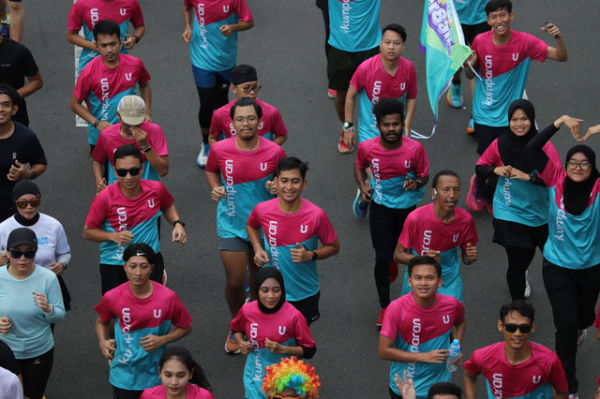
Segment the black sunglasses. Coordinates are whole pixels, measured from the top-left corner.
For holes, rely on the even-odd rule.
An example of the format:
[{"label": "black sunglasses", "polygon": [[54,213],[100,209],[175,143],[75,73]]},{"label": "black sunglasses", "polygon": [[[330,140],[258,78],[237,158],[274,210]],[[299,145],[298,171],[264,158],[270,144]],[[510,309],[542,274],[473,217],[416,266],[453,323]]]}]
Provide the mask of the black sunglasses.
[{"label": "black sunglasses", "polygon": [[134,168],[126,169],[116,169],[116,171],[117,175],[121,177],[125,177],[128,173],[132,176],[137,176],[140,172],[141,168],[137,167],[132,167]]},{"label": "black sunglasses", "polygon": [[16,258],[14,259],[19,259],[24,255],[26,259],[31,259],[35,257],[36,252],[35,250],[31,250],[21,251],[16,249],[12,249],[10,250],[9,250],[11,257]]},{"label": "black sunglasses", "polygon": [[504,323],[504,326],[507,332],[513,333],[518,329],[523,333],[525,334],[530,332],[532,328],[532,324],[520,324],[508,323]]}]

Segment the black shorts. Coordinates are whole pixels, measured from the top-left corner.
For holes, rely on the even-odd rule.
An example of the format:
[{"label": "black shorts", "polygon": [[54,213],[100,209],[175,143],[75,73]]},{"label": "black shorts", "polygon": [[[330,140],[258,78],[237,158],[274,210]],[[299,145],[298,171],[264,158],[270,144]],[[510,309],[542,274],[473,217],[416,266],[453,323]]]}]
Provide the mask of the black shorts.
[{"label": "black shorts", "polygon": [[287,301],[292,305],[301,312],[307,321],[308,325],[320,318],[319,306],[320,292],[314,295],[299,301]]},{"label": "black shorts", "polygon": [[475,136],[478,142],[477,153],[480,155],[482,155],[491,143],[496,139],[504,135],[509,133],[509,126],[496,127],[479,124],[476,121],[474,124],[475,132]]},{"label": "black shorts", "polygon": [[474,38],[479,34],[483,33],[491,29],[490,25],[485,21],[478,24],[473,25],[469,25],[461,24],[466,44],[469,45],[473,42]]},{"label": "black shorts", "polygon": [[346,92],[348,89],[352,76],[359,65],[367,59],[379,53],[379,46],[369,50],[358,52],[348,52],[332,47],[331,47],[327,55],[328,62],[327,71],[329,82],[329,88],[333,89],[337,91]]},{"label": "black shorts", "polygon": [[548,224],[544,224],[540,226],[530,226],[515,222],[494,218],[492,222],[494,228],[493,241],[505,247],[530,248],[539,247],[542,251],[548,236]]},{"label": "black shorts", "polygon": [[139,391],[127,390],[119,388],[113,386],[113,399],[139,399],[143,391]]},{"label": "black shorts", "polygon": [[[126,274],[122,265],[99,264],[99,270],[100,268],[102,296],[108,291],[128,281]],[[159,283],[163,284],[164,270],[164,260],[160,252],[156,254],[154,268],[150,277],[150,279]]]}]

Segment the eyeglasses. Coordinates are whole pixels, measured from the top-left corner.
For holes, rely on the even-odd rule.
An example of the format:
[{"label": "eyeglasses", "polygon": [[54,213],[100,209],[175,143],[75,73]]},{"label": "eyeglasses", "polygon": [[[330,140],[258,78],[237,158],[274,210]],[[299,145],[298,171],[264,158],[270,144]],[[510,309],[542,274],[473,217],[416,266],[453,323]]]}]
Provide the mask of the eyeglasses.
[{"label": "eyeglasses", "polygon": [[29,204],[30,206],[34,208],[39,207],[40,203],[40,200],[38,199],[34,199],[36,200],[29,200],[16,201],[16,204],[18,208],[22,209],[26,209]]},{"label": "eyeglasses", "polygon": [[261,90],[262,86],[260,85],[251,85],[247,86],[241,86],[243,87],[238,86],[236,87],[240,87],[243,91],[245,94],[249,94],[252,92],[257,93]]},{"label": "eyeglasses", "polygon": [[532,328],[532,324],[520,324],[508,323],[504,323],[504,324],[505,329],[510,333],[514,333],[519,328],[520,332],[525,334],[530,332]]},{"label": "eyeglasses", "polygon": [[569,160],[567,163],[569,169],[574,170],[578,168],[582,170],[586,170],[590,168],[591,164],[591,162],[587,161],[578,162],[574,160]]},{"label": "eyeglasses", "polygon": [[31,259],[35,257],[36,251],[37,250],[32,250],[22,251],[14,249],[9,250],[9,251],[12,258],[19,259],[24,255],[26,259]]},{"label": "eyeglasses", "polygon": [[132,167],[134,168],[126,169],[116,169],[116,171],[117,175],[121,177],[125,177],[128,173],[132,176],[137,176],[140,172],[141,168],[137,167]]}]

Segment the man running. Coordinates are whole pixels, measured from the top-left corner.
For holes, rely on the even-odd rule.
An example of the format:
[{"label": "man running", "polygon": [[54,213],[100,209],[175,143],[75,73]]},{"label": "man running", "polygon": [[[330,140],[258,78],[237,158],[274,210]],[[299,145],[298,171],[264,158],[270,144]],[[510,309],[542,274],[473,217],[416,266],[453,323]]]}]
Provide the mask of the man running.
[{"label": "man running", "polygon": [[[462,261],[467,265],[477,261],[477,247],[478,237],[473,217],[466,211],[456,206],[460,196],[460,182],[457,174],[449,170],[442,170],[435,175],[432,182],[432,194],[433,202],[418,208],[409,214],[405,222],[394,253],[394,260],[407,265],[410,260],[417,255],[429,255],[442,264],[442,285],[438,291],[442,294],[452,296],[462,301],[463,284],[460,272],[460,259],[457,251],[460,247],[462,254]],[[407,273],[404,278],[402,294],[410,292]]]},{"label": "man running", "polygon": [[389,390],[391,399],[397,399],[402,397],[395,381],[395,375],[402,376],[406,371],[406,376],[413,380],[417,398],[426,398],[430,386],[438,382],[450,382],[452,378],[445,365],[451,338],[455,338],[462,342],[466,328],[466,321],[464,315],[464,305],[455,298],[436,293],[442,282],[442,267],[434,258],[427,256],[417,256],[408,263],[409,284],[413,292],[402,296],[391,303],[386,311],[379,341],[379,358],[391,361]]},{"label": "man running", "polygon": [[[159,176],[163,177],[168,173],[169,165],[168,151],[165,136],[161,127],[154,123],[144,121],[146,107],[142,98],[136,95],[129,95],[122,98],[119,102],[116,113],[120,122],[105,129],[100,134],[91,156],[92,160],[92,170],[95,181],[97,193],[106,188],[107,183],[104,177],[104,165],[108,162],[114,166],[114,153],[120,147],[126,144],[134,144],[142,153],[144,171],[142,179],[159,180]],[[115,182],[117,178],[112,167],[108,169],[108,184]]]},{"label": "man running", "polygon": [[[360,143],[354,168],[354,176],[360,190],[362,203],[370,205],[369,220],[372,243],[375,253],[375,280],[379,298],[380,310],[376,325],[381,326],[386,308],[390,302],[389,288],[397,273],[397,264],[392,261],[395,247],[406,218],[423,196],[429,173],[428,168],[429,162],[423,146],[418,142],[402,134],[404,127],[404,110],[401,102],[394,99],[381,99],[373,108],[380,134],[379,136]],[[367,183],[367,168],[371,168],[371,177]]]},{"label": "man running", "polygon": [[[339,242],[335,231],[329,219],[323,210],[301,196],[307,184],[306,175],[308,164],[294,157],[280,159],[273,183],[277,190],[279,197],[258,204],[250,214],[246,228],[255,254],[254,261],[257,266],[271,266],[281,270],[285,283],[286,299],[303,314],[309,325],[320,317],[318,305],[320,296],[319,278],[316,266],[317,260],[323,260],[339,252]],[[318,248],[318,241],[323,245]]]},{"label": "man running", "polygon": [[240,64],[233,69],[231,73],[232,82],[231,89],[236,98],[213,113],[209,134],[209,145],[211,146],[219,140],[224,138],[228,138],[236,134],[230,114],[231,107],[242,97],[249,97],[259,104],[262,110],[262,121],[258,128],[258,135],[268,139],[280,145],[284,143],[287,139],[288,130],[283,122],[280,111],[273,106],[256,98],[261,88],[257,76],[257,70],[252,66],[244,64]]},{"label": "man running", "polygon": [[417,79],[413,63],[402,57],[407,35],[405,28],[397,24],[391,24],[383,28],[381,41],[379,46],[380,54],[374,56],[361,63],[352,76],[346,97],[345,106],[344,139],[347,146],[353,147],[354,143],[353,125],[354,107],[357,95],[359,98],[359,112],[358,135],[359,143],[379,135],[374,115],[372,111],[373,105],[383,98],[394,98],[399,100],[405,105],[406,113],[404,122],[406,134],[409,134],[416,107]]},{"label": "man running", "polygon": [[[110,20],[117,23],[120,29],[119,36],[123,44],[118,50],[125,54],[140,42],[145,33],[144,19],[141,8],[137,0],[77,0],[73,5],[69,13],[66,37],[67,41],[83,49],[79,58],[77,74],[79,74],[88,63],[99,55],[97,49],[93,32],[95,24],[102,20]],[[133,35],[127,34],[130,22],[134,29]],[[78,34],[83,26],[83,36]]]},{"label": "man running", "polygon": [[[127,95],[136,94],[136,85],[139,85],[140,92],[146,106],[144,120],[151,123],[151,98],[150,77],[142,61],[132,56],[118,53],[122,43],[119,25],[115,22],[108,20],[101,20],[96,23],[93,30],[97,50],[101,56],[91,60],[82,71],[78,78],[71,98],[70,105],[71,110],[83,119],[88,122],[88,141],[92,152],[100,132],[118,121],[116,113],[116,108],[121,98]],[[85,101],[88,108],[81,105]]]},{"label": "man running", "polygon": [[500,308],[500,318],[497,322],[497,329],[504,334],[504,341],[500,342],[475,350],[468,361],[464,365],[465,372],[463,380],[465,399],[477,399],[477,378],[479,374],[483,374],[485,378],[488,398],[541,398],[568,399],[568,386],[564,370],[560,360],[556,354],[549,349],[539,344],[529,341],[529,335],[535,331],[534,308],[524,301],[517,301],[504,305]]},{"label": "man running", "polygon": [[[357,68],[362,62],[378,53],[378,46],[381,40],[381,33],[379,25],[379,15],[381,0],[359,0],[347,1],[329,0],[328,4],[330,31],[328,42],[330,46],[327,56],[327,71],[329,83],[329,88],[336,91],[334,102],[337,115],[342,124],[345,120],[345,103],[346,95],[352,76]],[[338,145],[338,151],[342,153],[350,153],[354,151],[354,147],[349,147],[344,139],[344,130],[342,130]]]},{"label": "man running", "polygon": [[130,143],[117,149],[114,154],[114,170],[118,180],[103,190],[94,198],[85,222],[83,238],[100,243],[100,263],[101,285],[103,294],[128,280],[123,267],[123,252],[128,244],[142,242],[151,246],[156,255],[151,279],[159,283],[163,283],[164,262],[160,249],[159,233],[157,219],[163,214],[173,226],[170,240],[183,244],[187,241],[185,226],[174,204],[174,198],[160,181],[142,180],[143,168],[141,151]]},{"label": "man running", "polygon": [[[249,286],[253,287],[253,281],[257,268],[253,261],[254,255],[246,230],[246,225],[250,212],[258,203],[272,198],[275,187],[271,184],[279,160],[285,157],[285,152],[280,146],[258,135],[258,127],[261,123],[262,109],[253,99],[245,97],[238,100],[232,107],[230,113],[237,134],[231,138],[219,141],[213,147],[209,154],[205,173],[207,181],[211,189],[211,198],[217,202],[217,227],[218,243],[227,278],[225,290],[226,298],[232,317],[236,315],[243,304],[245,295],[244,289],[248,270],[249,274]],[[239,346],[229,331],[224,350],[229,353],[239,353]]]}]

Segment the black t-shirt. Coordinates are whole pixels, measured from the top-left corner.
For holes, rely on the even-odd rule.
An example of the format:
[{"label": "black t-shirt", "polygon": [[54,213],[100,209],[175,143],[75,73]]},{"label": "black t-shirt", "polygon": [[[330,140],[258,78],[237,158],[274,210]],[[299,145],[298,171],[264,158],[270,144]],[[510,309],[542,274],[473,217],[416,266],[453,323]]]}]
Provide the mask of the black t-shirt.
[{"label": "black t-shirt", "polygon": [[7,344],[0,340],[0,367],[4,368],[8,370],[17,375],[20,374],[20,368],[18,363],[15,357],[13,352]]},{"label": "black t-shirt", "polygon": [[23,125],[17,122],[13,122],[15,126],[13,135],[5,139],[0,139],[0,222],[11,216],[16,212],[16,208],[11,198],[12,194],[12,190],[16,182],[9,181],[7,178],[8,171],[16,158],[20,163],[32,165],[39,164],[47,165],[47,162],[44,151],[35,133]]},{"label": "black t-shirt", "polygon": [[[0,44],[0,82],[10,84],[15,90],[23,87],[25,83],[25,77],[30,77],[38,73],[39,69],[30,51],[23,45],[10,39],[4,38]],[[18,102],[19,110],[13,119],[27,125],[29,123],[25,101],[22,99]]]}]

